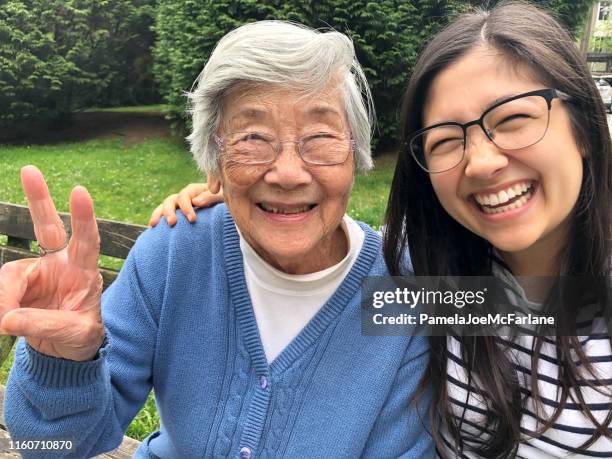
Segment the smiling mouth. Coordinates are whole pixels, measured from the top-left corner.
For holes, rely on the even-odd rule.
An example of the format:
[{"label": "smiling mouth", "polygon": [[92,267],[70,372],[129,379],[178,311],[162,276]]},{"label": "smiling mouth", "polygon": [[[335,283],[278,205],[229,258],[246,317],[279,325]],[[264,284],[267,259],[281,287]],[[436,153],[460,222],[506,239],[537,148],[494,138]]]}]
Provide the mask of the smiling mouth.
[{"label": "smiling mouth", "polygon": [[264,211],[269,213],[285,215],[289,215],[302,213],[310,211],[316,207],[316,204],[308,204],[295,207],[284,206],[280,207],[273,206],[263,203],[257,203],[257,206]]},{"label": "smiling mouth", "polygon": [[496,193],[484,194],[476,193],[472,195],[474,202],[479,209],[486,214],[496,214],[520,208],[524,206],[529,201],[533,195],[536,187],[536,181],[522,181]]}]

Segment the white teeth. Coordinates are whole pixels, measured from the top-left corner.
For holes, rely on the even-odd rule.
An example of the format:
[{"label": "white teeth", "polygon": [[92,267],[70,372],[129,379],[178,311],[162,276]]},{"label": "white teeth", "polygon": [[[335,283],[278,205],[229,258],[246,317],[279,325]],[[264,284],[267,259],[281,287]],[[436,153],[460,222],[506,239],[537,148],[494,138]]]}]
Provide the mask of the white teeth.
[{"label": "white teeth", "polygon": [[486,214],[495,214],[500,213],[519,208],[526,204],[532,196],[532,192],[530,191],[515,201],[505,206],[494,208],[483,206],[482,209]]},{"label": "white teeth", "polygon": [[496,206],[504,203],[524,193],[531,188],[531,182],[521,182],[498,192],[499,193],[485,195],[481,194],[474,194],[474,197],[479,205]]}]

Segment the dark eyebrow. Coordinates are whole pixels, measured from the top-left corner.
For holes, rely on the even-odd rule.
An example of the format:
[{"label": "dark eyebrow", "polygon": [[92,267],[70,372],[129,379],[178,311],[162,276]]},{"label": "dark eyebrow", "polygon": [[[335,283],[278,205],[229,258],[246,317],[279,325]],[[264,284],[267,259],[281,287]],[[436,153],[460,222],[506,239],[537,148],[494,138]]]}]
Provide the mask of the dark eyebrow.
[{"label": "dark eyebrow", "polygon": [[510,93],[512,94],[507,94],[499,97],[492,101],[484,107],[483,112],[485,112],[497,104],[513,97],[522,93]]},{"label": "dark eyebrow", "polygon": [[[486,105],[484,107],[481,112],[481,113],[485,113],[486,112],[492,107],[499,103],[511,98],[522,93],[509,93],[511,94],[506,94],[499,97],[490,102]],[[432,125],[423,127],[423,129],[430,127],[434,125],[438,125],[448,123],[456,123],[456,121],[448,120],[444,121],[442,121],[435,123]]]}]

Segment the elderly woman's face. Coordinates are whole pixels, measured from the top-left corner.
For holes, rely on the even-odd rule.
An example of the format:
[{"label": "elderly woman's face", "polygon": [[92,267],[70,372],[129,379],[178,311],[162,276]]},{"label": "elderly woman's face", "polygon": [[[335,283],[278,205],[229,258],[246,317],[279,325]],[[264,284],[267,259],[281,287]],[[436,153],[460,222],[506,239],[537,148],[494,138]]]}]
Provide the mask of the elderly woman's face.
[{"label": "elderly woman's face", "polygon": [[[222,122],[218,133],[225,146],[221,154],[221,176],[208,176],[212,187],[219,183],[223,186],[226,203],[242,235],[258,254],[273,266],[287,273],[302,274],[322,270],[340,261],[347,251],[346,237],[340,225],[347,206],[353,182],[354,163],[347,120],[340,92],[335,85],[330,84],[324,90],[312,96],[306,96],[275,86],[238,87],[224,98]],[[346,156],[341,163],[332,165],[311,165],[303,161],[299,154],[297,139],[346,139]],[[243,164],[249,160],[247,148],[242,154],[229,143],[248,142],[257,148],[257,141],[263,145],[265,141],[282,142],[280,152],[274,161],[268,164]],[[326,158],[339,153],[326,150],[320,153]]]}]

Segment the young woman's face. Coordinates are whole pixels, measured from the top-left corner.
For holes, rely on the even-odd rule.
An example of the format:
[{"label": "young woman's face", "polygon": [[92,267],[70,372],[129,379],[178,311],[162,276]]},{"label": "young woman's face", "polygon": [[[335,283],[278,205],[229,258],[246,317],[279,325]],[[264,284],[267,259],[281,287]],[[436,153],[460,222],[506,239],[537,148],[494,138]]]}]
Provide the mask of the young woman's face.
[{"label": "young woman's face", "polygon": [[[502,253],[517,255],[538,248],[537,253],[555,256],[567,239],[570,215],[580,192],[583,170],[581,154],[573,136],[567,109],[559,99],[553,99],[546,134],[538,143],[518,149],[505,150],[495,145],[476,124],[468,128],[464,159],[459,165],[448,171],[430,175],[432,185],[441,205],[454,219],[473,232],[486,239]],[[497,51],[480,47],[472,50],[439,74],[431,84],[423,117],[423,127],[447,121],[465,123],[479,118],[485,110],[500,100],[547,87],[536,79],[527,68],[514,64]],[[504,130],[507,123],[522,122],[529,117],[522,115],[504,119],[503,113],[499,119],[491,121],[491,129]],[[494,130],[492,137],[501,145],[500,137]]]}]

